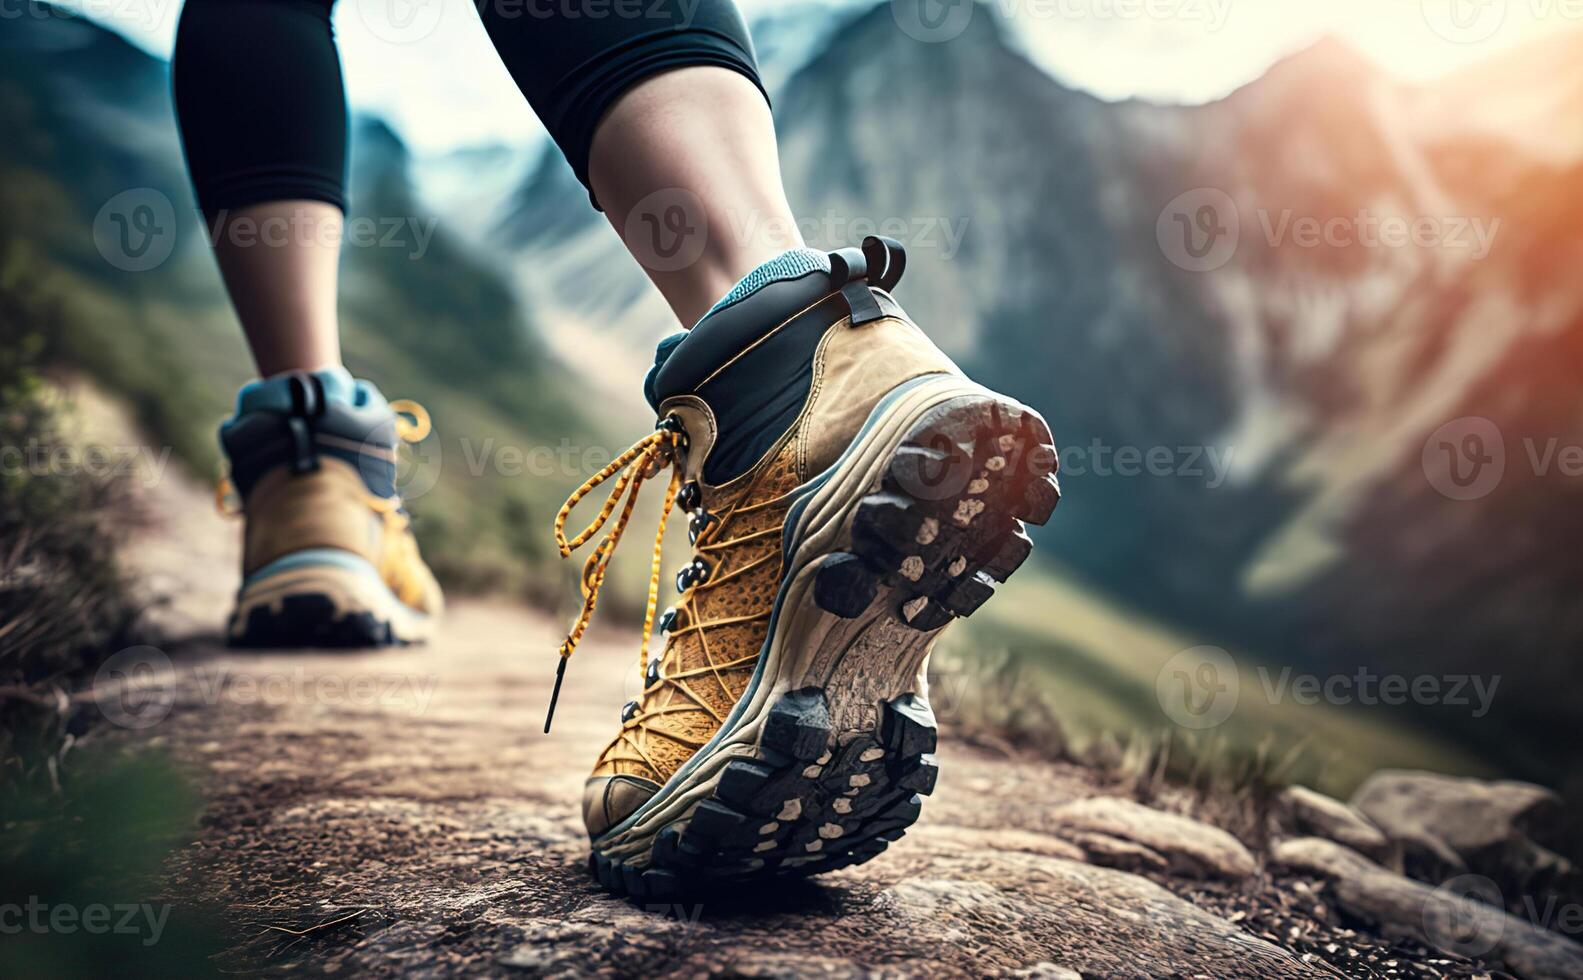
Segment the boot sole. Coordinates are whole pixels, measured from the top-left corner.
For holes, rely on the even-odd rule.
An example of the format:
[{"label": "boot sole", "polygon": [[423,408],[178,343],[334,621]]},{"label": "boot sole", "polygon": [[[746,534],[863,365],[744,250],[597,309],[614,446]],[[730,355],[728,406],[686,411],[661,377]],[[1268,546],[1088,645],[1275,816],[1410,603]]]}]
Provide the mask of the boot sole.
[{"label": "boot sole", "polygon": [[379,578],[372,565],[356,569],[332,565],[309,565],[269,575],[244,584],[228,622],[227,637],[230,646],[242,648],[369,648],[425,642],[433,634],[434,618],[408,608]]},{"label": "boot sole", "polygon": [[972,614],[1032,551],[1024,523],[1044,524],[1059,500],[1055,454],[1047,424],[1034,410],[953,376],[935,376],[902,386],[882,403],[845,457],[809,488],[787,519],[788,559],[770,640],[751,686],[720,732],[653,799],[594,843],[589,869],[608,890],[641,900],[705,892],[745,881],[822,873],[867,861],[905,833],[936,783],[936,728],[926,689],[927,656],[939,632],[956,618]]}]

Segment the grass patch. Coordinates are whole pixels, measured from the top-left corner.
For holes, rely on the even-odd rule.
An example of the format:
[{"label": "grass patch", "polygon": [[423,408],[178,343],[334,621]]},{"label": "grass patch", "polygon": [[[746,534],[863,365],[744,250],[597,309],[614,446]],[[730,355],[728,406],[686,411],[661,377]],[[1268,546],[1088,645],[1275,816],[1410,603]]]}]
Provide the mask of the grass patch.
[{"label": "grass patch", "polygon": [[48,339],[59,326],[59,312],[33,288],[34,270],[15,246],[0,240],[0,453],[0,633],[0,787],[40,783],[58,787],[60,762],[72,744],[78,723],[66,693],[106,656],[137,641],[140,612],[114,559],[114,548],[127,521],[125,487],[119,479],[97,468],[85,471],[76,447],[64,444],[38,368]]},{"label": "grass patch", "polygon": [[1396,708],[1305,704],[1267,697],[1259,660],[1240,651],[1229,651],[1238,669],[1236,707],[1221,725],[1200,732],[1182,728],[1164,711],[1157,693],[1157,679],[1172,657],[1205,641],[1154,621],[1086,589],[1047,567],[1029,566],[1001,590],[1001,595],[943,637],[931,669],[931,697],[944,724],[965,733],[988,731],[1018,743],[1051,748],[1125,772],[1142,787],[1165,778],[1222,792],[1263,782],[1297,782],[1344,797],[1368,774],[1382,767],[1416,768],[1476,776],[1492,776],[1493,767],[1461,746],[1442,739]]}]

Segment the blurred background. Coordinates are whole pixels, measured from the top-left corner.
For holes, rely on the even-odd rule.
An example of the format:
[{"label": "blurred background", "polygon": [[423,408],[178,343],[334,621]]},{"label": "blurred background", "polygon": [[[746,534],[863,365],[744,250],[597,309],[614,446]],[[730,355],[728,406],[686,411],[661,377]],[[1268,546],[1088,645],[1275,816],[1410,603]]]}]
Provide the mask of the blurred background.
[{"label": "blurred background", "polygon": [[[911,261],[898,298],[974,378],[1034,405],[1049,419],[1061,452],[1064,499],[1025,572],[943,644],[935,700],[957,696],[1013,737],[1121,749],[1152,739],[1189,740],[1192,750],[1278,760],[1286,775],[1342,796],[1381,766],[1536,781],[1583,803],[1578,698],[1583,689],[1583,23],[1560,4],[1419,2],[1044,4],[925,4],[745,3],[775,107],[791,199],[812,245],[838,247],[879,231],[904,241]],[[424,549],[452,595],[500,594],[565,612],[571,574],[555,557],[548,524],[565,494],[652,424],[638,388],[654,342],[677,326],[523,104],[465,0],[423,3],[396,19],[385,4],[342,0],[336,17],[354,116],[352,215],[369,233],[344,253],[343,326],[349,367],[431,410],[437,430],[403,477]],[[7,396],[15,406],[35,379],[78,378],[113,400],[175,467],[207,479],[219,465],[214,429],[251,367],[195,214],[171,111],[168,56],[180,5],[174,0],[11,5],[0,17],[0,261]],[[640,608],[645,556],[627,556],[618,618]],[[1017,697],[967,703],[989,679]],[[500,465],[507,445],[527,453],[527,465]]]}]

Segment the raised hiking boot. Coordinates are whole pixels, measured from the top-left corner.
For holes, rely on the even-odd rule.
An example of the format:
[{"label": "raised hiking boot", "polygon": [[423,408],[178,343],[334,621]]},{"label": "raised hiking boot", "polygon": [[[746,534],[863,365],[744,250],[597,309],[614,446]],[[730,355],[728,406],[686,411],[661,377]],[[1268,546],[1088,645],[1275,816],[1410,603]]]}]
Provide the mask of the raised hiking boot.
[{"label": "raised hiking boot", "polygon": [[[608,889],[646,899],[754,877],[822,872],[868,860],[901,836],[935,783],[935,724],[926,696],[926,658],[940,629],[977,609],[1025,559],[1032,548],[1023,523],[1046,522],[1058,500],[1052,436],[1036,411],[967,380],[889,296],[905,260],[898,243],[870,237],[859,250],[789,252],[751,274],[692,330],[663,342],[645,388],[659,418],[657,429],[576,492],[556,520],[557,539],[567,554],[614,521],[584,565],[584,608],[561,651],[561,672],[585,629],[612,550],[626,525],[639,487],[670,466],[670,502],[686,511],[694,556],[675,578],[680,596],[659,620],[665,648],[647,659],[657,591],[652,585],[642,651],[646,687],[622,712],[619,733],[600,756],[585,791],[584,816],[592,841],[591,868]],[[617,482],[595,523],[569,541],[563,531],[568,512],[593,487],[613,477]]]},{"label": "raised hiking boot", "polygon": [[232,645],[263,647],[374,646],[421,641],[430,637],[443,604],[440,589],[422,560],[395,486],[398,442],[421,440],[430,428],[427,414],[413,402],[388,402],[370,382],[355,380],[342,369],[310,373],[294,372],[245,386],[239,394],[235,416],[220,426],[221,442],[229,462],[229,494],[222,483],[221,499],[236,498],[245,521],[243,579],[226,633]]}]

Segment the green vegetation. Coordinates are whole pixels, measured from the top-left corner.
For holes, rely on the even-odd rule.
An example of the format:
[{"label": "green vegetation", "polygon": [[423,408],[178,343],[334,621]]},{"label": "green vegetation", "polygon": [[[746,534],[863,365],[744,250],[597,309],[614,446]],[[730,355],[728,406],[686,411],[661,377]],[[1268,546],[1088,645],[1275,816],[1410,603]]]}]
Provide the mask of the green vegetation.
[{"label": "green vegetation", "polygon": [[1156,771],[1188,784],[1233,788],[1266,781],[1297,782],[1344,797],[1370,772],[1387,766],[1489,776],[1492,769],[1459,746],[1412,725],[1412,717],[1387,706],[1304,704],[1289,696],[1271,698],[1280,669],[1239,651],[1229,651],[1237,668],[1235,707],[1221,725],[1195,731],[1175,725],[1160,704],[1156,681],[1172,657],[1204,642],[1120,606],[1048,568],[1026,567],[1001,590],[1003,594],[943,637],[933,665],[932,699],[944,723],[964,730],[987,729],[1038,747],[1052,748],[1092,757],[1098,740],[1114,740],[1111,763],[1141,779]]},{"label": "green vegetation", "polygon": [[114,561],[114,549],[129,520],[119,478],[73,466],[31,465],[21,453],[37,446],[46,461],[81,449],[68,444],[38,368],[62,330],[59,309],[36,288],[38,268],[15,243],[0,238],[0,446],[7,452],[0,469],[0,860],[1,902],[12,904],[0,953],[0,976],[212,976],[215,927],[202,913],[149,899],[167,853],[193,825],[197,806],[185,781],[155,753],[126,753],[104,744],[90,704],[79,693],[107,655],[140,641],[139,612]]},{"label": "green vegetation", "polygon": [[39,786],[0,792],[0,869],[6,888],[0,900],[17,906],[8,913],[8,933],[0,948],[0,977],[116,976],[121,977],[217,977],[212,959],[221,949],[218,917],[187,900],[160,895],[160,883],[167,855],[192,831],[198,804],[181,775],[155,753],[125,753],[102,746],[74,755],[69,777],[60,792]]},{"label": "green vegetation", "polygon": [[32,268],[13,246],[0,239],[0,447],[6,455],[0,462],[0,785],[37,781],[53,782],[58,761],[70,743],[71,714],[57,691],[74,683],[105,656],[134,642],[139,611],[129,598],[112,550],[125,519],[118,480],[69,468],[28,465],[30,450],[51,454],[63,449],[46,389],[37,372],[48,338],[59,324],[52,308],[31,288]]}]

